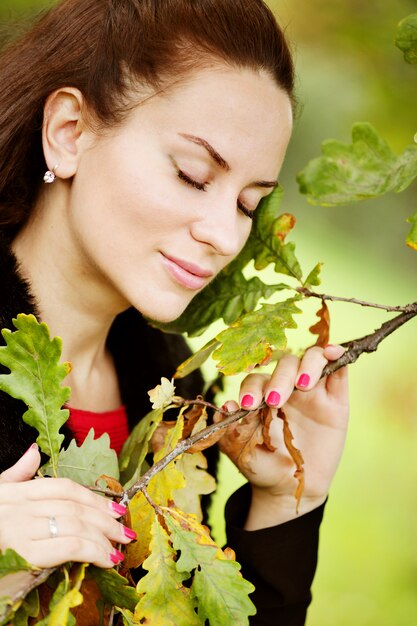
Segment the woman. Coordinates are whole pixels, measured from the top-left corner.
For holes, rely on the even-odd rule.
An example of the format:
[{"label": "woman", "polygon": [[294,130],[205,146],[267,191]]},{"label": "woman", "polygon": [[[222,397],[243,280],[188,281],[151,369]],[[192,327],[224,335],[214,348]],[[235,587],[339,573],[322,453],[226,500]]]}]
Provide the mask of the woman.
[{"label": "woman", "polygon": [[[108,420],[120,440],[148,408],[147,392],[162,375],[169,375],[187,352],[182,341],[148,328],[142,316],[163,322],[175,320],[199,291],[238,254],[250,233],[251,219],[261,198],[273,191],[291,133],[294,98],[292,61],[284,36],[262,0],[65,0],[59,3],[21,40],[7,49],[0,60],[0,155],[0,214],[2,237],[0,256],[1,327],[9,327],[16,313],[33,312],[63,339],[63,357],[74,365],[67,381],[72,388],[70,429],[74,435],[92,419]],[[255,449],[249,485],[228,504],[229,541],[257,589],[253,597],[259,611],[252,624],[303,624],[316,562],[317,538],[324,502],[343,447],[347,419],[346,374],[340,371],[319,382],[323,366],[343,353],[339,346],[309,349],[300,361],[292,354],[283,358],[270,378],[253,373],[243,381],[239,401],[243,408],[256,408],[264,397],[271,408],[284,407],[306,461],[306,486],[298,517],[295,513],[293,468],[285,455]],[[22,404],[2,394],[0,406],[1,431],[0,548],[14,548],[30,561],[44,568],[71,560],[111,567],[122,558],[110,541],[127,543],[135,537],[118,522],[121,509],[78,485],[60,479],[31,481],[40,461],[33,430],[21,422]],[[226,435],[221,446],[228,453],[230,438]],[[188,383],[198,393],[199,377]],[[274,419],[273,436],[278,437],[278,419]],[[140,362],[147,362],[146,374],[141,374]],[[47,522],[55,517],[56,527]]]}]

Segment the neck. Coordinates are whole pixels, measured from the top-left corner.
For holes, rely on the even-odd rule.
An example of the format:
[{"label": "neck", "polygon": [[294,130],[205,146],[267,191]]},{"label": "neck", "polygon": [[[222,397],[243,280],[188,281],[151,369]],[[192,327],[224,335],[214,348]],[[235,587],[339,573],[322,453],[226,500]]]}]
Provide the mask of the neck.
[{"label": "neck", "polygon": [[[93,410],[105,410],[117,407],[121,403],[116,390],[114,369],[111,358],[106,350],[106,340],[111,324],[118,313],[127,308],[128,304],[104,282],[104,278],[99,276],[82,256],[67,222],[62,219],[63,207],[59,205],[59,197],[52,206],[52,198],[47,202],[49,206],[38,207],[32,219],[19,234],[13,243],[13,250],[19,262],[22,275],[30,284],[42,320],[48,324],[52,336],[59,335],[63,341],[63,359],[72,362],[72,370],[67,382],[72,388],[71,405]],[[108,391],[103,397],[103,380]]]}]

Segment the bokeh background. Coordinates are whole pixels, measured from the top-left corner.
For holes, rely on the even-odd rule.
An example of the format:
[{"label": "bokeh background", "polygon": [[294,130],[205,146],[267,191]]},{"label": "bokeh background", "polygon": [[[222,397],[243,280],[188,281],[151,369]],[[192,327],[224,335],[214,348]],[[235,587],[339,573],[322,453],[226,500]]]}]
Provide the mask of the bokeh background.
[{"label": "bokeh background", "polygon": [[[405,193],[335,209],[309,206],[298,192],[295,177],[308,161],[319,154],[321,141],[330,137],[349,142],[351,125],[356,121],[371,121],[398,153],[411,143],[417,128],[417,67],[405,64],[393,42],[396,25],[405,16],[417,10],[415,0],[269,0],[293,45],[297,68],[300,111],[281,181],[287,193],[283,210],[294,213],[298,221],[294,235],[301,264],[308,272],[318,260],[324,262],[323,292],[393,305],[416,301],[417,284],[417,254],[403,244],[408,230],[406,218],[417,211],[416,184]],[[321,536],[319,566],[313,589],[314,600],[308,614],[308,626],[412,626],[417,625],[417,321],[412,321],[386,340],[374,355],[363,356],[351,369],[352,415],[346,450],[331,490]],[[332,343],[359,337],[373,330],[389,317],[386,313],[345,304],[332,304]],[[220,542],[223,538],[222,505],[243,478],[223,459],[220,485],[212,513],[213,526]],[[15,21],[49,4],[43,0],[0,0],[0,17],[5,33]],[[290,344],[299,349],[312,343],[305,329],[313,322],[317,303],[306,308],[306,319],[294,334]],[[222,399],[237,396],[239,380],[232,376]],[[215,370],[206,367],[209,378]]]}]

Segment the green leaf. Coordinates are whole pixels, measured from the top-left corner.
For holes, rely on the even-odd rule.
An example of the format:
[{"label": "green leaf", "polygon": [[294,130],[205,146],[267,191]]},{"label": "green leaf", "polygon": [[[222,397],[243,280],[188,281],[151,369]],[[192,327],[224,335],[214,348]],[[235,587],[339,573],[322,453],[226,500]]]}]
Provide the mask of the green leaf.
[{"label": "green leaf", "polygon": [[321,282],[320,276],[323,265],[323,263],[318,263],[313,269],[310,273],[305,281],[303,286],[307,288],[309,288],[313,286],[318,286],[322,283]]},{"label": "green leaf", "polygon": [[22,557],[12,549],[7,549],[2,553],[0,553],[0,578],[8,574],[17,572],[22,571],[35,571],[39,569],[35,567],[29,563]]},{"label": "green leaf", "polygon": [[0,363],[10,370],[10,374],[0,375],[0,389],[13,397],[26,403],[29,408],[22,416],[25,422],[39,431],[37,442],[42,451],[51,457],[51,463],[55,473],[59,449],[65,436],[58,431],[68,418],[69,412],[61,408],[70,396],[70,388],[60,386],[70,369],[69,363],[60,364],[62,342],[60,338],[50,339],[49,331],[46,323],[38,323],[33,315],[19,314],[13,322],[18,331],[12,332],[6,328],[1,331],[7,345],[0,348]]},{"label": "green leaf", "polygon": [[90,576],[96,581],[101,595],[107,604],[134,611],[135,607],[139,600],[139,597],[134,587],[130,586],[127,580],[114,569],[103,569],[91,565],[88,571]]},{"label": "green leaf", "polygon": [[213,352],[220,344],[215,337],[214,339],[211,340],[200,349],[180,365],[174,375],[175,379],[179,378],[183,378],[187,376],[192,372],[201,367],[201,366],[210,356]]},{"label": "green leaf", "polygon": [[274,349],[285,350],[287,343],[286,330],[297,327],[292,315],[302,312],[294,303],[302,298],[298,296],[276,304],[265,304],[258,310],[243,317],[217,336],[217,340],[223,344],[213,353],[213,358],[218,361],[217,368],[226,375],[230,375],[249,371],[257,365],[265,364],[270,360]]},{"label": "green leaf", "polygon": [[36,618],[38,616],[40,608],[39,598],[39,594],[37,589],[35,589],[27,595],[16,613],[13,618],[13,626],[28,626],[28,622],[30,617]]},{"label": "green leaf", "polygon": [[[62,449],[58,457],[56,468],[56,477],[66,477],[71,479],[76,482],[85,486],[95,486],[98,478],[104,474],[112,477],[118,480],[119,476],[119,471],[118,460],[116,452],[110,448],[110,437],[106,432],[97,439],[94,439],[94,429],[91,428],[82,445],[78,447],[75,439],[72,439],[67,449]],[[41,469],[43,475],[51,475],[54,469],[51,463],[44,465]]]},{"label": "green leaf", "polygon": [[142,474],[142,467],[149,450],[149,443],[156,429],[163,417],[163,411],[160,409],[149,412],[144,418],[140,420],[131,433],[125,443],[119,457],[119,466],[121,473],[121,481],[126,490],[135,483]]},{"label": "green leaf", "polygon": [[247,626],[249,623],[248,616],[256,614],[256,610],[248,595],[254,591],[254,586],[240,575],[240,565],[234,560],[229,559],[207,534],[206,529],[196,522],[192,516],[170,510],[164,518],[171,534],[171,540],[175,549],[180,552],[180,556],[176,563],[176,567],[179,572],[187,573],[195,569],[194,577],[191,589],[193,595],[198,601],[198,615],[202,622],[208,618],[210,626]]},{"label": "green leaf", "polygon": [[183,582],[189,578],[189,573],[180,573],[176,566],[176,552],[169,543],[169,536],[155,517],[152,529],[151,554],[143,564],[143,568],[149,572],[138,582],[137,591],[142,597],[135,611],[136,623],[141,623],[141,620],[154,626],[202,626],[203,622],[198,618],[194,610],[196,603],[188,588],[184,587]]},{"label": "green leaf", "polygon": [[301,193],[306,194],[310,203],[328,206],[336,206],[383,195],[389,192],[399,193],[409,186],[417,175],[417,145],[409,145],[400,156],[396,156],[385,141],[369,123],[356,123],[352,130],[352,144],[348,145],[332,139],[325,141],[322,145],[323,156],[312,160],[297,177]]},{"label": "green leaf", "polygon": [[284,289],[289,289],[288,285],[283,284],[267,285],[257,277],[246,279],[242,271],[238,270],[230,274],[220,273],[204,290],[204,301],[196,295],[181,317],[173,323],[177,332],[187,332],[189,336],[199,335],[211,324],[217,320],[222,318],[227,325],[233,322],[241,315],[254,310],[260,298],[268,298],[278,291]]},{"label": "green leaf", "polygon": [[417,13],[414,13],[403,19],[398,25],[395,42],[396,46],[403,52],[405,61],[411,64],[417,64]]},{"label": "green leaf", "polygon": [[407,222],[411,224],[413,226],[412,227],[406,239],[406,242],[408,246],[416,250],[417,250],[417,213],[407,219]]}]

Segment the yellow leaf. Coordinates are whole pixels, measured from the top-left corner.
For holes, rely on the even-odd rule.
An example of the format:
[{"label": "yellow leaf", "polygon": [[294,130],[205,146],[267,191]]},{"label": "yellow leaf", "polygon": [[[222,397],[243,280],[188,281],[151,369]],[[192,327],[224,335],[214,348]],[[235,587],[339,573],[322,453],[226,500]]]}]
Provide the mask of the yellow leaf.
[{"label": "yellow leaf", "polygon": [[[144,496],[142,492],[138,492],[132,500],[129,506],[132,527],[138,535],[139,540],[128,547],[125,562],[126,568],[138,567],[148,555],[151,536],[151,529],[155,516],[155,512]],[[185,486],[185,480],[182,474],[176,467],[175,460],[163,470],[157,473],[149,482],[147,492],[152,501],[159,506],[167,506],[174,498],[174,491],[181,489]],[[180,440],[182,435],[184,424],[184,418],[180,414],[176,426],[167,432],[164,445],[154,456],[155,463],[166,456],[169,452],[173,450]]]},{"label": "yellow leaf", "polygon": [[48,619],[48,626],[62,626],[67,624],[68,617],[71,609],[81,605],[83,601],[83,597],[79,590],[85,575],[85,570],[88,565],[86,564],[82,564],[79,569],[73,586],[61,599],[51,612]]},{"label": "yellow leaf", "polygon": [[148,393],[153,409],[160,409],[170,405],[172,401],[175,396],[175,387],[173,381],[169,381],[167,378],[161,377],[161,384],[152,389]]}]

